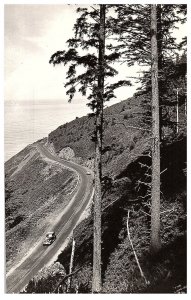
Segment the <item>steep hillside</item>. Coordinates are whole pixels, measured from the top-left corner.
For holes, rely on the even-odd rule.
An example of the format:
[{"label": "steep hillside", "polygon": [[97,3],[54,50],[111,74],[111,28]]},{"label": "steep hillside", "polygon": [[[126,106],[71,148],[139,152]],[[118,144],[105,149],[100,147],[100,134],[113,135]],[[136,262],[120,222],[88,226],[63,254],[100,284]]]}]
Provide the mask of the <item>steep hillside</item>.
[{"label": "steep hillside", "polygon": [[[177,293],[186,291],[186,136],[186,126],[183,106],[180,110],[180,123],[178,135],[176,131],[176,123],[171,127],[167,125],[164,131],[163,142],[161,153],[161,167],[164,172],[162,176],[162,192],[161,196],[162,208],[161,217],[162,225],[161,232],[163,248],[158,257],[151,257],[149,250],[150,218],[150,201],[148,197],[144,197],[147,191],[146,187],[137,183],[141,181],[149,182],[146,165],[150,166],[151,160],[149,155],[150,145],[150,113],[147,104],[149,97],[138,96],[105,109],[104,114],[103,164],[102,241],[102,260],[103,292],[108,293],[152,292],[157,293]],[[83,117],[61,126],[48,135],[48,146],[59,155],[86,165],[93,167],[94,149],[94,119],[90,117]],[[73,276],[71,292],[75,292],[77,287],[80,293],[91,293],[93,234],[93,220],[92,213],[89,217],[79,224],[73,233],[76,243],[74,270],[78,272]],[[54,288],[48,285],[56,279],[51,276],[47,279],[40,280],[35,279],[30,282],[26,292],[53,292]],[[141,277],[127,234],[127,219],[128,211],[130,212],[129,227],[131,237],[147,281]],[[57,259],[68,272],[71,252],[70,244]],[[172,124],[176,119],[175,110],[171,117]],[[65,291],[66,286],[63,282],[61,291]],[[57,275],[56,282],[63,279]]]},{"label": "steep hillside", "polygon": [[[162,224],[161,229],[162,244],[163,246],[162,250],[157,257],[153,257],[149,251],[150,229],[150,203],[148,199],[143,200],[142,197],[145,193],[144,187],[137,190],[137,181],[145,179],[145,171],[141,166],[141,164],[149,163],[149,158],[145,156],[140,156],[136,160],[129,164],[120,176],[114,180],[108,180],[103,182],[102,245],[102,263],[103,293],[186,293],[186,224],[186,179],[185,172],[186,150],[186,141],[184,137],[183,139],[163,148],[162,157],[162,165],[167,170],[162,177],[161,220]],[[93,237],[93,215],[91,215],[79,224],[74,231],[74,238],[76,242],[76,246],[74,260],[74,269],[77,273],[73,276],[71,292],[75,293],[77,287],[79,293],[91,293],[92,263]],[[56,276],[50,276],[49,278],[35,279],[29,283],[26,292],[45,293],[53,292],[58,282],[63,280],[62,274]],[[71,244],[58,256],[58,262],[63,265],[67,274],[69,271],[69,266],[71,251]],[[147,282],[142,278],[133,253],[127,232],[127,221],[128,211],[130,212],[129,223],[129,229],[132,241]],[[63,282],[60,292],[66,292],[66,286]],[[53,285],[52,286],[52,282],[57,282]]]},{"label": "steep hillside", "polygon": [[[104,176],[111,176],[109,177],[117,176],[124,168],[127,164],[133,160],[143,151],[149,148],[149,131],[143,129],[150,129],[149,121],[148,124],[144,124],[144,117],[145,108],[140,105],[141,103],[142,97],[139,98],[131,98],[109,107],[104,110],[104,124],[103,147],[103,172]],[[92,161],[94,157],[94,132],[95,128],[94,124],[95,120],[94,117],[88,117],[86,116],[60,126],[54,131],[49,134],[48,139],[48,143],[54,147],[55,151],[60,156],[64,148],[70,148],[74,151],[75,159],[79,162],[93,166]]]},{"label": "steep hillside", "polygon": [[[150,100],[150,95],[139,96],[133,97],[104,109],[104,122],[103,145],[103,176],[115,177],[119,175],[126,167],[129,163],[133,161],[142,153],[150,148],[151,118],[150,108],[148,104]],[[62,125],[48,135],[48,143],[59,156],[64,156],[64,149],[71,149],[72,154],[69,158],[77,161],[77,162],[86,164],[93,167],[94,151],[94,132],[95,128],[94,124],[95,120],[94,117],[86,117],[77,118],[73,121]],[[169,113],[171,126],[164,127],[163,134],[163,139],[168,143],[177,138],[176,129],[176,107],[169,107]],[[184,114],[184,104],[179,109],[179,132],[178,136],[185,136],[186,132],[186,117]]]}]

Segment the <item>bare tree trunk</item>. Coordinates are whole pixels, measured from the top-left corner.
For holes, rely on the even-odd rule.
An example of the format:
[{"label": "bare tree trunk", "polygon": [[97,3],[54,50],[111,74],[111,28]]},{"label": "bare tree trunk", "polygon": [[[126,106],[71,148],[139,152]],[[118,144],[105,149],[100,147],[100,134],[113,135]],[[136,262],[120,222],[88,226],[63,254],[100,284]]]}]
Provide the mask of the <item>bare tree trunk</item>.
[{"label": "bare tree trunk", "polygon": [[151,66],[152,88],[152,132],[153,136],[152,143],[152,173],[151,196],[151,202],[152,200],[151,207],[151,252],[156,253],[161,249],[160,231],[160,135],[159,112],[159,101],[158,78],[158,57],[157,34],[157,5],[151,5]]},{"label": "bare tree trunk", "polygon": [[159,102],[159,115],[160,129],[159,127],[160,133],[160,141],[162,141],[163,133],[162,135],[163,118],[163,114],[162,116],[163,111],[162,94],[163,93],[162,88],[162,79],[163,65],[163,61],[162,42],[162,28],[161,19],[162,9],[160,4],[158,4],[157,7],[157,37],[158,55],[158,71],[159,75],[158,82]]},{"label": "bare tree trunk", "polygon": [[[72,249],[70,263],[69,274],[71,274],[73,270],[74,255],[75,249],[75,241],[73,236],[72,247]],[[67,288],[67,292],[69,292],[71,287],[71,277],[69,277],[68,280]]]},{"label": "bare tree trunk", "polygon": [[96,115],[96,139],[95,162],[95,183],[94,206],[94,237],[93,260],[93,271],[92,292],[95,293],[99,293],[101,290],[101,163],[102,141],[103,114],[103,110],[104,80],[104,66],[105,44],[105,5],[100,5],[100,21],[99,44],[99,64],[98,85],[98,89]]},{"label": "bare tree trunk", "polygon": [[187,116],[187,97],[185,97],[184,111],[184,115]]},{"label": "bare tree trunk", "polygon": [[134,254],[135,258],[137,264],[141,275],[144,279],[146,284],[148,284],[149,283],[146,278],[144,274],[138,259],[136,252],[131,239],[129,227],[129,219],[130,211],[128,210],[127,225],[127,232],[130,244]]},{"label": "bare tree trunk", "polygon": [[179,129],[179,88],[177,88],[176,91],[176,103],[177,101],[176,106],[176,132],[178,135]]}]

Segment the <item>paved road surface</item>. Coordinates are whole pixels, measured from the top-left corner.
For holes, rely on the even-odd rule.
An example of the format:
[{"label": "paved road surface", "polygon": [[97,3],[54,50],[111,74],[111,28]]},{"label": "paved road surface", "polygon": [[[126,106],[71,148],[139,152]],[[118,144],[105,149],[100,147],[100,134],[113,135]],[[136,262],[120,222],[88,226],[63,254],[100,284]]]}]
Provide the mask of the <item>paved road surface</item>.
[{"label": "paved road surface", "polygon": [[40,152],[45,156],[50,159],[58,162],[71,169],[75,170],[79,175],[79,181],[77,189],[75,194],[72,200],[64,211],[62,216],[60,220],[55,224],[52,230],[56,232],[57,238],[55,242],[51,246],[45,247],[40,243],[24,261],[12,272],[7,276],[6,281],[6,293],[19,293],[41,268],[48,263],[61,248],[66,239],[71,233],[79,219],[84,210],[89,202],[93,192],[92,181],[92,176],[86,174],[86,170],[81,166],[54,156],[42,145],[38,143],[37,147]]}]

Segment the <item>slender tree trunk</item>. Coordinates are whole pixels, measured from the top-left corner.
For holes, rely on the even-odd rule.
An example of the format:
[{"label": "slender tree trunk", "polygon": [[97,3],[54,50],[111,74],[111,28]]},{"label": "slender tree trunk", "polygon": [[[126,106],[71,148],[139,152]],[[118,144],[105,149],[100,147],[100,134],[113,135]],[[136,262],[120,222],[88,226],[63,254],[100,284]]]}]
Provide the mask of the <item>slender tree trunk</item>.
[{"label": "slender tree trunk", "polygon": [[159,101],[159,111],[160,129],[160,140],[161,142],[163,137],[162,132],[163,120],[162,111],[163,113],[162,106],[163,108],[162,98],[163,90],[162,92],[163,85],[162,81],[163,81],[162,77],[163,67],[163,61],[162,42],[162,28],[161,19],[162,9],[160,4],[158,4],[157,7],[157,36],[158,54],[158,72],[159,76],[158,81]]},{"label": "slender tree trunk", "polygon": [[[75,249],[75,241],[73,236],[72,247],[70,262],[69,274],[71,274],[73,270],[74,255]],[[69,277],[68,280],[67,288],[67,292],[69,292],[71,287],[71,277]]]},{"label": "slender tree trunk", "polygon": [[176,91],[176,132],[178,135],[179,129],[179,88],[177,88]]},{"label": "slender tree trunk", "polygon": [[152,174],[151,197],[151,202],[152,200],[151,207],[151,250],[154,254],[159,251],[161,247],[160,234],[160,140],[159,107],[159,102],[158,79],[158,57],[157,34],[157,16],[156,5],[151,5],[151,65],[152,87],[152,132],[153,136],[152,143]]},{"label": "slender tree trunk", "polygon": [[93,260],[93,271],[92,292],[95,293],[99,293],[101,290],[101,163],[102,141],[103,114],[103,106],[104,84],[104,66],[105,44],[105,5],[100,5],[100,21],[99,44],[99,65],[98,84],[98,88],[96,116],[96,139],[95,162],[95,183],[94,206],[94,237]]},{"label": "slender tree trunk", "polygon": [[187,116],[187,98],[185,97],[184,111],[184,115]]}]

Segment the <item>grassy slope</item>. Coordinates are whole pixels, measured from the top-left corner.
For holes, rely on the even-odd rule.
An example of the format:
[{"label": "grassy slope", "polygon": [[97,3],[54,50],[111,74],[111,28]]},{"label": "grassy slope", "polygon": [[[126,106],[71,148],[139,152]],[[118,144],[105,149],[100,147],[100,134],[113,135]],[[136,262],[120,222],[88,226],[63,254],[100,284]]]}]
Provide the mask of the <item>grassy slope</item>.
[{"label": "grassy slope", "polygon": [[51,226],[63,207],[67,204],[71,197],[66,195],[71,192],[73,187],[76,183],[73,172],[43,159],[36,150],[35,147],[29,146],[22,151],[5,164],[6,182],[5,222],[6,228],[6,248],[7,270],[15,264],[22,257],[26,254],[28,250],[36,244],[38,240],[42,238],[47,230]]},{"label": "grassy slope", "polygon": [[[149,243],[150,221],[148,203],[141,201],[139,197],[144,195],[146,190],[142,187],[137,191],[137,183],[138,179],[145,180],[145,170],[139,164],[150,164],[150,159],[143,155],[150,147],[149,131],[138,130],[129,126],[151,129],[148,121],[145,125],[147,116],[145,103],[147,99],[143,95],[135,98],[131,98],[106,109],[105,114],[103,148],[103,173],[104,177],[103,188],[102,241],[102,250],[103,292],[109,293],[136,292],[177,292],[180,287],[185,291],[186,279],[186,178],[184,173],[186,158],[185,123],[183,108],[180,108],[180,131],[178,136],[170,128],[165,128],[165,140],[162,152],[162,169],[168,168],[162,176],[162,210],[167,212],[162,214],[162,224],[161,233],[163,245],[163,249],[159,256],[154,258],[149,253]],[[61,126],[50,134],[48,138],[49,144],[53,144],[57,155],[64,147],[70,147],[74,151],[76,158],[81,158],[82,163],[87,163],[93,160],[94,154],[94,144],[92,140],[95,121],[91,118],[83,117]],[[73,278],[73,291],[76,283],[79,283],[79,292],[91,292],[92,264],[92,229],[93,221],[91,216],[78,225],[74,233],[76,244],[75,259],[74,264],[76,269],[83,267]],[[132,240],[145,275],[150,284],[147,286],[141,277],[127,236],[126,222],[128,209],[130,212],[130,219],[129,223]],[[68,272],[71,250],[70,245],[58,258]],[[46,291],[48,282],[44,281],[43,285]],[[34,290],[38,293],[38,283],[36,288],[32,285]],[[175,121],[175,114],[172,114],[172,121]],[[51,292],[51,288],[47,290]]]},{"label": "grassy slope", "polygon": [[[102,159],[103,163],[103,176],[116,177],[121,174],[128,164],[135,160],[138,156],[150,147],[150,131],[142,130],[144,129],[151,130],[150,113],[148,109],[147,102],[151,100],[148,95],[133,97],[109,107],[104,110],[104,122],[103,145],[103,155]],[[62,125],[48,135],[49,144],[53,144],[56,153],[58,154],[63,148],[70,147],[74,151],[76,158],[80,158],[80,161],[87,163],[94,159],[94,152],[94,118],[82,117],[83,118],[78,118],[71,122]],[[185,123],[184,108],[183,106],[179,108],[179,118],[180,124],[179,133],[185,135]],[[174,131],[167,126],[164,131],[166,138],[170,139],[170,137],[174,140],[175,126]],[[176,119],[176,109],[171,107],[171,120],[173,123]]]},{"label": "grassy slope", "polygon": [[[147,139],[148,135],[148,132],[126,127],[131,126],[149,128],[149,125],[144,125],[144,120],[143,115],[144,109],[140,107],[141,98],[132,98],[112,106],[104,110],[104,125],[103,148],[103,172],[104,176],[118,176],[125,166],[139,155],[141,151],[148,148],[149,140]],[[71,147],[74,151],[76,157],[81,159],[86,162],[91,161],[94,157],[94,144],[93,140],[94,132],[94,118],[83,117],[60,126],[54,131],[50,133],[48,139],[49,143],[53,143],[56,153],[59,153],[65,147]]]}]

